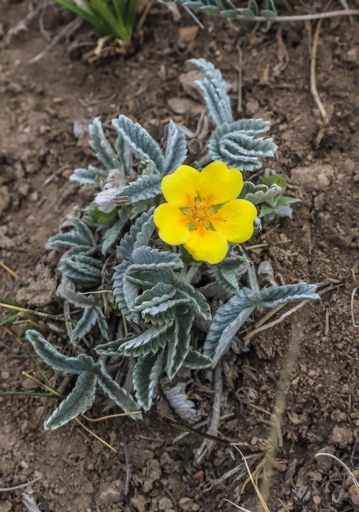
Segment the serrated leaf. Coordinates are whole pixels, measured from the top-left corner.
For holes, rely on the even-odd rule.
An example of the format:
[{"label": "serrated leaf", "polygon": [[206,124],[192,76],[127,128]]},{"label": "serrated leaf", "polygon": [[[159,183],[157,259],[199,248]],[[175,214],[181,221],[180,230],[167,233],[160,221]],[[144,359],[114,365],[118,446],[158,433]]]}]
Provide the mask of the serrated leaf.
[{"label": "serrated leaf", "polygon": [[174,310],[177,307],[182,307],[186,308],[187,313],[191,312],[192,308],[192,304],[189,300],[181,299],[176,299],[172,300],[169,300],[163,303],[158,306],[151,308],[147,308],[142,311],[142,315],[145,321],[151,323],[155,325],[168,325],[172,324],[176,314]]},{"label": "serrated leaf", "polygon": [[238,131],[230,131],[225,134],[221,134],[222,126],[212,134],[208,144],[209,154],[214,161],[224,161],[228,167],[234,167],[246,171],[253,171],[263,166],[258,158],[269,157],[273,157],[277,148],[272,139],[257,138],[255,139],[251,136],[246,135]]},{"label": "serrated leaf", "polygon": [[248,5],[248,9],[249,9],[253,12],[255,16],[258,14],[258,6],[255,0],[249,0]]},{"label": "serrated leaf", "polygon": [[117,154],[122,164],[122,169],[123,167],[124,174],[129,175],[131,170],[132,156],[132,152],[130,147],[125,141],[120,134],[119,134],[116,140],[115,146],[116,148]]},{"label": "serrated leaf", "polygon": [[136,157],[143,161],[150,160],[155,164],[158,171],[162,174],[165,168],[164,159],[161,151],[158,145],[145,129],[137,123],[134,123],[131,119],[121,114],[118,119],[113,120],[112,124],[125,141],[131,148]]},{"label": "serrated leaf", "polygon": [[42,360],[55,370],[73,374],[80,374],[87,371],[94,371],[98,366],[91,357],[84,354],[79,355],[77,358],[64,356],[49,343],[41,334],[34,330],[28,330],[25,334],[27,339],[33,346],[36,352]]},{"label": "serrated leaf", "polygon": [[85,223],[81,219],[74,217],[70,217],[69,221],[76,231],[72,231],[55,235],[50,238],[47,245],[49,248],[60,247],[82,247],[84,251],[90,248],[94,248],[96,244],[95,240],[91,231]]},{"label": "serrated leaf", "polygon": [[[118,308],[121,312],[128,320],[133,322],[138,323],[139,318],[137,313],[131,312],[127,303],[124,293],[124,282],[126,278],[125,273],[129,265],[128,261],[121,264],[115,267],[113,278],[113,292],[116,304]],[[127,299],[129,298],[127,295]]]},{"label": "serrated leaf", "polygon": [[122,239],[120,245],[117,250],[117,258],[120,262],[124,260],[132,263],[133,259],[132,252],[133,254],[134,249],[147,244],[152,235],[154,229],[153,216],[154,208],[151,208],[148,212],[144,212],[136,221],[133,226],[131,226],[130,230]]},{"label": "serrated leaf", "polygon": [[[171,270],[167,270],[166,267],[161,269],[160,265],[153,264],[144,266],[145,265],[134,265],[129,266],[126,274],[126,278],[130,280],[134,283],[144,287],[150,288],[160,282],[168,284],[173,284],[176,278],[175,273]],[[163,267],[166,264],[162,264]]]},{"label": "serrated leaf", "polygon": [[[204,97],[210,114],[217,126],[220,126],[225,123],[231,123],[233,118],[230,103],[230,99],[227,93],[226,84],[222,78],[220,71],[215,68],[213,64],[203,59],[192,59],[189,61],[193,64],[204,74],[205,78],[203,81],[194,81],[200,87],[204,94]],[[199,9],[206,12],[215,10],[219,11],[218,7],[205,6]]]},{"label": "serrated leaf", "polygon": [[[118,383],[113,380],[107,372],[104,362],[100,360],[101,372],[97,375],[98,383],[109,397],[123,410],[126,412],[135,412],[139,410],[139,406],[136,402],[126,390],[121,387]],[[142,416],[140,413],[129,416],[134,420],[138,420],[142,418]]]},{"label": "serrated leaf", "polygon": [[183,364],[189,351],[189,348],[191,336],[191,327],[192,329],[194,315],[186,310],[184,306],[176,306],[175,312],[174,337],[174,342],[168,346],[166,370],[169,379],[172,380]]},{"label": "serrated leaf", "polygon": [[78,322],[76,326],[71,333],[70,338],[72,342],[78,341],[88,334],[96,323],[97,319],[97,313],[95,307],[89,306],[91,307],[85,307],[81,318]]},{"label": "serrated leaf", "polygon": [[316,293],[317,285],[302,283],[282,286],[272,286],[267,288],[263,288],[259,293],[261,302],[263,307],[273,308],[280,304],[291,302],[297,300],[315,300],[321,297]]},{"label": "serrated leaf", "polygon": [[[179,269],[184,267],[183,262],[178,254],[167,251],[162,251],[148,247],[141,246],[135,249],[132,255],[134,264],[138,266],[143,265],[147,270],[155,267],[148,267],[155,265],[157,269]],[[145,240],[139,239],[139,242],[141,242]]]},{"label": "serrated leaf", "polygon": [[171,284],[167,284],[159,282],[155,286],[148,290],[146,290],[139,296],[136,299],[132,305],[132,309],[136,311],[141,311],[149,307],[153,307],[158,305],[163,302],[173,298],[177,290]]},{"label": "serrated leaf", "polygon": [[136,392],[136,397],[139,404],[145,411],[149,410],[151,408],[153,397],[153,393],[156,387],[162,371],[164,356],[164,351],[162,351],[156,355],[149,355],[139,359],[134,368],[134,385]]},{"label": "serrated leaf", "polygon": [[94,185],[98,186],[100,181],[107,179],[108,173],[95,167],[91,165],[86,169],[80,168],[76,169],[70,177],[68,181],[78,183],[81,185]]},{"label": "serrated leaf", "polygon": [[136,357],[148,354],[155,354],[160,348],[164,348],[168,342],[170,342],[173,335],[172,323],[159,326],[154,326],[149,329],[140,335],[126,341],[120,345],[118,351],[129,357]]},{"label": "serrated leaf", "polygon": [[242,325],[248,318],[255,308],[253,301],[249,298],[252,294],[251,290],[243,287],[238,294],[234,296],[225,304],[218,309],[214,317],[205,341],[203,350],[203,354],[213,360],[214,366],[227,349],[233,337]]},{"label": "serrated leaf", "polygon": [[160,188],[162,177],[159,175],[150,175],[146,176],[139,177],[139,178],[123,188],[120,192],[116,194],[116,198],[124,197],[128,198],[129,202],[132,204],[152,198],[155,198],[161,195],[161,188]]},{"label": "serrated leaf", "polygon": [[120,217],[116,223],[105,231],[102,241],[101,249],[102,255],[106,255],[116,242],[119,236],[119,235],[129,219],[128,214],[124,210],[120,210],[119,217]]},{"label": "serrated leaf", "polygon": [[94,119],[93,123],[89,125],[90,145],[96,153],[96,157],[110,170],[115,169],[121,170],[122,168],[121,163],[117,157],[111,146],[105,136],[102,128],[102,124],[99,117]]},{"label": "serrated leaf", "polygon": [[123,279],[123,295],[125,300],[129,311],[132,311],[132,306],[136,299],[138,295],[139,291],[141,287],[138,283],[135,283],[129,279],[128,279],[126,275],[125,275]]},{"label": "serrated leaf", "polygon": [[184,133],[182,129],[178,126],[171,120],[169,124],[165,158],[165,173],[171,173],[177,169],[185,161],[187,154],[187,147]]},{"label": "serrated leaf", "polygon": [[281,188],[283,192],[286,190],[287,184],[287,180],[285,176],[278,174],[272,174],[274,175],[263,176],[259,177],[258,182],[259,184],[263,184],[267,186],[268,188],[272,186],[273,184],[277,185]]},{"label": "serrated leaf", "polygon": [[58,268],[64,275],[85,287],[97,286],[101,282],[101,278],[103,263],[100,261],[84,254],[66,253],[60,261]]},{"label": "serrated leaf", "polygon": [[81,294],[69,288],[65,288],[62,286],[57,287],[56,295],[59,297],[67,301],[74,306],[83,308],[89,306],[95,306],[96,302],[93,295],[89,295]]},{"label": "serrated leaf", "polygon": [[45,429],[52,431],[62,426],[78,416],[86,412],[89,407],[93,404],[95,397],[97,378],[93,373],[87,371],[80,374],[75,386],[72,391],[67,397],[51,415],[46,421],[44,425]]},{"label": "serrated leaf", "polygon": [[277,204],[278,199],[282,196],[282,190],[279,186],[274,184],[269,188],[262,190],[265,185],[261,185],[261,189],[257,189],[254,193],[246,193],[245,199],[251,202],[255,205],[265,204],[271,207],[271,208],[275,208]]},{"label": "serrated leaf", "polygon": [[239,292],[239,286],[238,279],[239,273],[244,271],[249,265],[247,258],[240,256],[230,256],[225,258],[222,262],[218,264],[213,266],[213,273],[216,281],[228,291],[232,294],[235,294]]},{"label": "serrated leaf", "polygon": [[194,370],[207,368],[213,366],[213,360],[208,357],[197,351],[196,350],[190,349],[183,363],[183,366]]}]

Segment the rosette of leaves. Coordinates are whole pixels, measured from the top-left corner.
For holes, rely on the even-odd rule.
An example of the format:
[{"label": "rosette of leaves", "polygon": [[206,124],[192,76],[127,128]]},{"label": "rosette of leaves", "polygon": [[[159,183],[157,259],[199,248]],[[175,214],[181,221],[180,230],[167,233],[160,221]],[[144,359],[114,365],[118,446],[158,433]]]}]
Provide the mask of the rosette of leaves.
[{"label": "rosette of leaves", "polygon": [[276,215],[283,217],[292,217],[292,209],[289,205],[299,202],[301,199],[283,195],[286,189],[287,181],[285,177],[281,175],[275,174],[274,175],[262,177],[259,178],[259,183],[256,185],[251,182],[245,182],[241,192],[240,197],[251,202],[259,208],[260,208],[259,218],[265,217],[266,222],[271,222]]}]

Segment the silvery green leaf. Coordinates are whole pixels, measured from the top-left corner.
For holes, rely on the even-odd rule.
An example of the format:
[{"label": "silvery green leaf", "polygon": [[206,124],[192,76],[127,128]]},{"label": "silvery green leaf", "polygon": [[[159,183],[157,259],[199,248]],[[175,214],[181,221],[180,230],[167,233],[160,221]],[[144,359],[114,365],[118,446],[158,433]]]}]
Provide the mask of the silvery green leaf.
[{"label": "silvery green leaf", "polygon": [[240,256],[230,256],[225,258],[222,262],[218,264],[213,266],[213,273],[216,281],[228,291],[232,294],[235,294],[239,292],[239,287],[238,278],[239,274],[245,270],[249,265],[247,258]]},{"label": "silvery green leaf", "polygon": [[258,14],[258,6],[255,0],[249,0],[248,4],[248,8],[253,12],[255,16]]},{"label": "silvery green leaf", "polygon": [[134,369],[134,385],[137,400],[140,406],[146,411],[150,409],[152,404],[153,394],[162,371],[164,356],[164,350],[155,355],[147,355],[138,360]]},{"label": "silvery green leaf", "polygon": [[71,333],[70,338],[72,342],[78,341],[88,334],[96,323],[97,319],[97,311],[93,306],[89,306],[84,308],[82,316]]},{"label": "silvery green leaf", "polygon": [[71,182],[75,182],[81,185],[85,185],[89,184],[98,186],[101,181],[106,179],[108,175],[105,171],[98,169],[91,165],[87,169],[79,168],[75,170],[69,179]]},{"label": "silvery green leaf", "polygon": [[66,253],[59,262],[59,269],[64,275],[83,286],[89,287],[96,286],[101,282],[101,278],[103,263],[100,261],[84,254],[72,254]]},{"label": "silvery green leaf", "polygon": [[116,194],[116,198],[122,197],[127,198],[132,205],[140,201],[141,201],[157,197],[161,195],[161,190],[160,185],[162,179],[160,175],[149,175],[140,177],[128,185],[124,187],[121,191]]},{"label": "silvery green leaf", "polygon": [[[281,196],[283,192],[280,186],[274,184],[269,188],[265,190],[258,190],[253,193],[246,193],[245,199],[251,202],[255,205],[266,204],[272,208],[275,208],[277,204],[277,201]],[[264,184],[259,187],[266,187]]]},{"label": "silvery green leaf", "polygon": [[[194,81],[200,87],[204,94],[204,97],[210,114],[216,125],[220,126],[224,123],[231,123],[233,118],[230,103],[230,99],[226,90],[226,84],[222,78],[220,71],[215,68],[213,64],[203,59],[192,59],[189,61],[193,64],[204,74],[205,78],[203,81]],[[217,9],[218,12],[218,7],[209,7],[203,6],[200,10]]]},{"label": "silvery green leaf", "polygon": [[158,204],[158,198],[151,198],[142,201],[138,201],[137,203],[131,205],[130,218],[131,220],[135,219],[140,215],[145,212],[146,212],[153,207],[156,207]]},{"label": "silvery green leaf", "polygon": [[201,316],[206,319],[211,319],[211,313],[209,305],[206,299],[203,294],[198,291],[191,285],[182,279],[175,275],[175,280],[174,284],[178,289],[178,297],[190,300],[197,314]]},{"label": "silvery green leaf", "polygon": [[68,220],[76,230],[65,233],[58,234],[50,238],[47,245],[49,248],[62,247],[72,247],[93,248],[97,245],[91,231],[85,223],[80,219],[76,217],[72,217]]},{"label": "silvery green leaf", "polygon": [[183,366],[194,370],[206,368],[213,366],[213,362],[212,359],[193,349],[190,349],[183,363]]},{"label": "silvery green leaf", "polygon": [[134,249],[147,244],[152,235],[154,229],[153,216],[154,208],[151,208],[148,212],[144,212],[131,227],[129,232],[122,239],[120,245],[117,250],[117,259],[120,261],[125,261],[132,262],[133,258],[132,254]]},{"label": "silvery green leaf", "polygon": [[105,315],[102,310],[99,306],[96,307],[97,317],[97,324],[99,328],[101,335],[105,340],[109,340],[109,328],[107,320]]},{"label": "silvery green leaf", "polygon": [[45,429],[52,431],[62,426],[78,416],[85,413],[90,406],[94,403],[97,379],[96,375],[91,372],[86,371],[81,373],[71,393],[61,402],[59,406],[46,421],[44,425]]},{"label": "silvery green leaf", "polygon": [[133,282],[140,286],[147,287],[151,287],[155,285],[159,282],[168,284],[172,284],[176,281],[176,277],[173,271],[165,268],[158,268],[158,265],[154,264],[143,266],[145,265],[136,265],[134,264],[129,267],[126,273],[126,277]]},{"label": "silvery green leaf", "polygon": [[132,158],[132,151],[130,147],[125,141],[121,135],[119,134],[116,141],[115,146],[117,153],[118,156],[122,164],[123,172],[124,170],[125,175],[129,175],[131,170]]},{"label": "silvery green leaf", "polygon": [[132,311],[132,306],[136,299],[138,295],[139,291],[141,287],[139,284],[134,282],[127,278],[125,274],[123,281],[123,295],[127,305],[129,311]]},{"label": "silvery green leaf", "polygon": [[110,144],[106,138],[103,131],[101,122],[99,117],[94,119],[93,123],[89,125],[90,145],[96,153],[96,157],[110,170],[115,169],[121,170],[122,168],[121,163],[117,157]]},{"label": "silvery green leaf", "polygon": [[139,318],[137,313],[131,312],[127,303],[124,293],[124,283],[126,278],[125,275],[126,270],[130,264],[127,262],[125,262],[115,267],[113,278],[113,292],[116,304],[121,313],[130,321],[137,323]]},{"label": "silvery green leaf", "polygon": [[172,380],[175,376],[183,364],[189,351],[189,348],[191,336],[191,327],[192,329],[194,315],[186,309],[185,305],[176,306],[175,312],[174,337],[173,342],[168,345],[166,372],[169,379]]},{"label": "silvery green leaf", "polygon": [[139,296],[135,300],[132,305],[132,309],[135,311],[141,311],[149,307],[153,307],[163,302],[173,298],[176,293],[176,290],[173,285],[160,282],[155,285],[155,286],[148,290],[146,290]]},{"label": "silvery green leaf", "polygon": [[57,288],[56,295],[59,297],[67,301],[71,304],[77,307],[83,308],[87,306],[96,306],[96,301],[93,295],[81,294],[69,288],[65,288],[61,285]]},{"label": "silvery green leaf", "polygon": [[173,330],[171,327],[172,324],[167,324],[160,326],[153,326],[140,335],[126,341],[120,345],[118,351],[129,357],[136,357],[148,354],[155,354],[160,348],[164,348],[168,342],[171,342],[173,337]]},{"label": "silvery green leaf", "polygon": [[166,173],[171,173],[175,171],[185,160],[187,155],[187,147],[184,133],[181,127],[177,125],[171,120],[169,124],[168,130],[168,134],[166,150],[165,159],[165,169]]},{"label": "silvery green leaf", "polygon": [[227,349],[233,337],[241,326],[248,318],[255,308],[251,299],[252,293],[250,289],[246,288],[242,288],[238,294],[234,296],[225,304],[218,309],[214,317],[205,341],[203,350],[203,354],[213,360],[214,366]]},{"label": "silvery green leaf", "polygon": [[[146,266],[146,269],[153,268],[162,269],[160,268],[169,269],[179,269],[184,267],[183,262],[178,254],[167,251],[162,251],[148,247],[141,246],[134,250],[132,255],[134,264]],[[156,267],[148,267],[153,264]]]},{"label": "silvery green leaf", "polygon": [[247,195],[250,194],[254,194],[259,191],[265,192],[268,190],[268,186],[264,184],[255,185],[255,184],[249,181],[245,181],[243,184],[243,187],[239,196],[237,196],[241,199],[246,199]]},{"label": "silvery green leaf", "polygon": [[119,354],[118,350],[121,345],[122,344],[126,342],[127,340],[125,337],[124,339],[120,339],[108,342],[109,343],[100,344],[95,347],[95,351],[99,354],[111,355],[115,355],[118,356]]},{"label": "silvery green leaf", "polygon": [[[220,10],[218,6],[210,5],[202,5],[198,10],[207,14],[214,15],[218,15],[220,14]],[[213,97],[211,104],[206,97],[206,102],[211,113],[210,105],[212,108],[215,103],[215,97]],[[209,93],[203,88],[201,89],[205,90],[203,91]],[[213,119],[215,117],[211,114]]]},{"label": "silvery green leaf", "polygon": [[[111,378],[106,369],[103,361],[100,361],[101,370],[97,377],[98,383],[109,397],[122,409],[126,412],[135,412],[139,410],[139,407],[135,400],[131,396],[131,395],[116,382]],[[131,419],[138,420],[142,418],[141,413],[137,414],[130,415]]]},{"label": "silvery green leaf", "polygon": [[175,299],[166,301],[155,307],[147,308],[142,311],[142,315],[146,322],[151,323],[155,325],[170,325],[173,321],[176,316],[176,308],[181,307],[187,312],[188,316],[192,316],[192,304],[189,300],[181,299]]},{"label": "silvery green leaf", "polygon": [[315,300],[321,297],[316,293],[317,285],[302,283],[297,283],[299,284],[280,286],[271,286],[267,288],[263,288],[260,292],[260,299],[263,307],[273,308],[280,304],[291,302],[297,300]]},{"label": "silvery green leaf", "polygon": [[251,9],[247,8],[242,8],[238,9],[239,14],[241,14],[245,18],[249,20],[250,20],[254,19],[255,15],[253,11]]},{"label": "silvery green leaf", "polygon": [[87,371],[95,371],[98,365],[94,362],[92,358],[84,354],[79,355],[77,358],[73,357],[66,357],[53,347],[41,334],[34,330],[26,330],[26,339],[33,345],[34,349],[41,359],[55,370],[75,374],[80,374]]},{"label": "silvery green leaf", "polygon": [[119,218],[117,222],[112,226],[106,230],[103,236],[101,248],[102,255],[106,255],[113,246],[122,230],[128,221],[129,217],[127,213],[123,210],[119,210]]},{"label": "silvery green leaf", "polygon": [[213,133],[208,143],[208,148],[211,158],[216,161],[224,161],[228,167],[233,167],[238,168],[244,171],[253,171],[263,166],[258,158],[267,157],[273,157],[278,147],[273,143],[272,139],[256,138],[237,130],[230,124],[224,124],[216,129]]},{"label": "silvery green leaf", "polygon": [[164,161],[160,147],[158,145],[145,129],[137,123],[134,123],[131,119],[121,114],[118,119],[113,119],[112,124],[125,141],[131,148],[136,157],[141,160],[151,160],[156,166],[158,172],[162,174],[165,168]]}]

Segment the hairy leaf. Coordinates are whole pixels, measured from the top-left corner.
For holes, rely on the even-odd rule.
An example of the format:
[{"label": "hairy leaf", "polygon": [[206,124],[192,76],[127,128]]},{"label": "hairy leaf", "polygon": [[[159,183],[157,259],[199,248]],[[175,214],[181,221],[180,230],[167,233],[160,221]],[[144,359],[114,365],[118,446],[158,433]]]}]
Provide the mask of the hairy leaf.
[{"label": "hairy leaf", "polygon": [[103,131],[102,124],[98,116],[89,127],[90,143],[92,148],[96,153],[96,157],[110,170],[115,169],[122,170],[122,165],[105,136]]},{"label": "hairy leaf", "polygon": [[165,159],[165,170],[167,173],[171,173],[177,169],[185,161],[187,154],[187,147],[185,137],[182,128],[178,126],[171,120],[169,124],[166,150]]},{"label": "hairy leaf", "polygon": [[71,304],[77,307],[83,308],[89,306],[96,306],[96,301],[93,295],[90,295],[79,293],[69,288],[65,288],[61,285],[57,288],[56,295],[59,297],[67,301]]},{"label": "hairy leaf", "polygon": [[[209,112],[216,125],[220,126],[225,123],[232,123],[232,114],[229,97],[226,90],[226,85],[219,70],[214,67],[213,64],[203,59],[192,59],[189,61],[193,64],[204,74],[205,78],[203,81],[195,81],[196,84],[202,89]],[[208,8],[203,6],[200,10],[208,12]],[[212,7],[208,7],[211,10],[215,9],[219,11],[218,7]]]},{"label": "hairy leaf", "polygon": [[97,319],[97,312],[95,308],[91,306],[84,308],[83,313],[81,318],[78,322],[76,326],[71,333],[70,338],[72,342],[78,341],[88,334],[96,323]]},{"label": "hairy leaf", "polygon": [[227,349],[233,337],[241,326],[248,318],[255,308],[249,296],[253,293],[247,288],[242,288],[238,294],[234,296],[225,304],[218,309],[214,317],[212,322],[204,344],[203,354],[213,360],[214,366]]},{"label": "hairy leaf", "polygon": [[80,219],[76,217],[72,217],[68,220],[76,230],[65,233],[58,234],[50,238],[47,244],[48,248],[65,247],[81,247],[84,251],[90,248],[94,248],[96,244],[95,240],[91,231],[85,223]]},{"label": "hairy leaf", "polygon": [[181,418],[189,424],[193,424],[197,422],[201,417],[201,413],[195,409],[196,407],[193,401],[189,399],[185,391],[186,387],[186,382],[178,382],[175,386],[171,386],[171,384],[168,378],[163,378],[160,382],[163,391],[170,405]]},{"label": "hairy leaf", "polygon": [[121,191],[116,194],[117,198],[121,197],[125,197],[129,200],[132,205],[138,202],[157,197],[161,195],[161,190],[160,186],[162,178],[160,175],[149,175],[147,176],[143,176],[139,178],[123,188]]},{"label": "hairy leaf", "polygon": [[[258,158],[265,157],[273,157],[278,147],[273,143],[272,139],[254,138],[251,134],[254,128],[249,128],[249,135],[242,129],[238,130],[238,122],[231,124],[226,123],[218,127],[212,135],[209,141],[208,146],[209,153],[212,159],[216,161],[224,161],[228,167],[235,167],[245,171],[253,171],[263,166]],[[260,123],[259,126],[262,126],[264,131],[263,121],[259,119]],[[255,122],[251,124],[255,127]]]},{"label": "hairy leaf", "polygon": [[[139,410],[139,406],[136,402],[126,390],[121,387],[118,383],[113,380],[107,372],[104,362],[100,360],[101,371],[98,375],[98,383],[109,397],[122,409],[126,412],[135,412]],[[142,417],[140,413],[129,416],[133,419],[138,420]]]},{"label": "hairy leaf", "polygon": [[158,171],[162,174],[165,168],[164,159],[161,151],[158,145],[145,129],[137,123],[134,123],[131,119],[121,114],[118,119],[113,119],[112,124],[125,141],[131,148],[136,157],[143,161],[150,160],[155,164]]},{"label": "hairy leaf", "polygon": [[206,368],[213,366],[213,362],[212,359],[193,349],[190,349],[183,363],[183,366],[194,370]]},{"label": "hairy leaf", "polygon": [[73,374],[80,374],[87,371],[94,371],[98,366],[91,357],[81,353],[77,358],[73,357],[66,357],[53,347],[53,345],[46,340],[41,334],[34,330],[26,330],[26,339],[32,344],[36,352],[42,360],[55,370]]},{"label": "hairy leaf", "polygon": [[89,407],[93,404],[95,397],[97,378],[93,373],[87,371],[82,373],[81,373],[73,390],[67,397],[51,415],[46,421],[44,425],[45,429],[52,431],[62,426],[78,416],[85,413]]},{"label": "hairy leaf", "polygon": [[261,304],[264,307],[273,308],[280,304],[291,302],[297,300],[315,300],[321,297],[316,293],[317,285],[302,283],[282,286],[271,286],[267,288],[264,288],[259,292]]},{"label": "hairy leaf", "polygon": [[129,219],[128,214],[123,210],[119,210],[119,218],[116,223],[105,231],[102,240],[101,251],[103,255],[106,255],[113,246],[118,238],[120,233]]},{"label": "hairy leaf", "polygon": [[143,213],[136,221],[129,231],[122,239],[120,245],[117,250],[117,259],[121,262],[122,260],[132,263],[133,259],[133,253],[134,249],[147,244],[153,234],[154,228],[153,216],[154,208],[152,208],[147,212]]},{"label": "hairy leaf", "polygon": [[239,292],[239,288],[238,279],[239,274],[248,268],[249,264],[247,258],[240,256],[228,256],[223,261],[218,264],[213,266],[213,273],[216,280],[219,284],[225,288],[225,290],[232,294],[235,294]]},{"label": "hairy leaf", "polygon": [[98,169],[91,165],[87,169],[79,168],[75,170],[69,179],[71,182],[75,182],[81,185],[99,185],[100,181],[106,179],[108,175],[105,171]]},{"label": "hairy leaf", "polygon": [[85,254],[76,254],[68,252],[61,258],[59,265],[59,269],[65,276],[82,285],[88,287],[96,286],[101,282],[101,278],[103,263],[100,261]]},{"label": "hairy leaf", "polygon": [[164,348],[168,342],[170,342],[173,335],[173,329],[171,329],[171,324],[160,326],[154,326],[149,329],[140,335],[126,341],[120,345],[118,350],[125,355],[131,357],[136,357],[148,354],[155,354],[160,348]]},{"label": "hairy leaf", "polygon": [[168,300],[162,303],[155,307],[147,308],[142,311],[142,315],[146,322],[149,322],[156,325],[161,325],[165,324],[170,325],[176,317],[176,313],[175,308],[179,307],[183,307],[189,315],[192,309],[192,304],[189,300],[183,299],[175,299],[173,300]]},{"label": "hairy leaf", "polygon": [[160,375],[162,371],[164,356],[164,350],[155,355],[147,355],[138,360],[135,366],[134,373],[134,385],[136,392],[136,397],[139,404],[145,411],[149,410],[151,408],[153,397],[153,393],[157,384]]},{"label": "hairy leaf", "polygon": [[211,319],[211,313],[209,305],[206,299],[203,294],[196,290],[193,286],[188,283],[183,279],[175,275],[175,285],[178,289],[178,296],[181,298],[187,298],[191,301],[196,313],[206,319]]},{"label": "hairy leaf", "polygon": [[131,170],[132,156],[132,151],[130,147],[125,141],[121,135],[119,134],[117,138],[116,143],[115,145],[118,156],[122,164],[122,166],[123,170],[126,175],[129,175]]},{"label": "hairy leaf", "polygon": [[145,291],[133,301],[132,309],[136,311],[141,311],[147,308],[156,306],[163,302],[173,298],[177,290],[171,284],[167,284],[159,282],[155,286],[150,289]]},{"label": "hairy leaf", "polygon": [[125,262],[115,267],[113,278],[113,292],[116,304],[118,308],[125,317],[130,321],[137,323],[139,319],[138,314],[130,311],[127,301],[129,298],[128,294],[125,298],[124,289],[124,284],[127,280],[126,271],[129,266],[129,262]]},{"label": "hairy leaf", "polygon": [[182,304],[181,306],[176,306],[175,313],[176,315],[174,333],[174,342],[168,346],[166,373],[171,381],[183,364],[189,351],[189,348],[191,336],[191,327],[192,329],[194,315],[186,310]]},{"label": "hairy leaf", "polygon": [[136,248],[133,252],[133,261],[136,266],[142,265],[146,267],[146,270],[153,268],[160,269],[179,269],[184,267],[183,262],[178,254],[167,251],[162,251],[148,247],[144,247],[144,242],[141,247]]}]

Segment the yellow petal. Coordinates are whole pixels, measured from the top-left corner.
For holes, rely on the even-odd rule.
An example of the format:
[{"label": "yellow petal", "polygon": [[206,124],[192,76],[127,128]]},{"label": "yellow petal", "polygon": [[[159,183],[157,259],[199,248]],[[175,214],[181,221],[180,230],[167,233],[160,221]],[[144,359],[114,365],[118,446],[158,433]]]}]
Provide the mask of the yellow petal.
[{"label": "yellow petal", "polygon": [[165,203],[157,207],[154,213],[154,224],[158,227],[160,238],[165,242],[171,245],[180,245],[186,242],[190,235],[187,217],[182,213],[180,209],[169,204]]},{"label": "yellow petal", "polygon": [[225,257],[228,251],[228,244],[225,238],[221,233],[203,228],[198,228],[198,229],[190,232],[190,236],[185,244],[185,247],[194,259],[198,261],[206,261],[211,264],[216,264],[222,261]]},{"label": "yellow petal", "polygon": [[210,221],[214,229],[222,234],[229,241],[233,243],[242,243],[250,239],[253,233],[254,229],[253,223],[257,215],[257,211],[254,205],[250,201],[239,199],[235,199],[224,204],[216,213],[211,215]]},{"label": "yellow petal", "polygon": [[221,162],[213,162],[202,170],[197,182],[197,190],[205,205],[209,206],[221,204],[234,199],[237,198],[243,186],[243,180],[242,173],[236,168],[228,169],[225,163]]},{"label": "yellow petal", "polygon": [[200,173],[195,169],[187,165],[183,165],[178,167],[175,172],[163,178],[161,188],[163,194],[167,202],[180,208],[188,207],[192,207],[197,196],[197,191],[196,184]]}]

